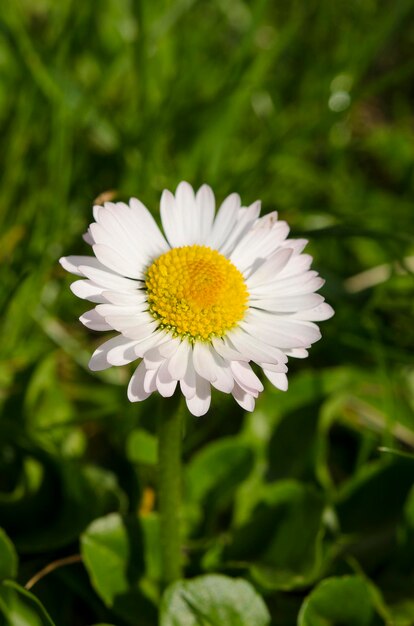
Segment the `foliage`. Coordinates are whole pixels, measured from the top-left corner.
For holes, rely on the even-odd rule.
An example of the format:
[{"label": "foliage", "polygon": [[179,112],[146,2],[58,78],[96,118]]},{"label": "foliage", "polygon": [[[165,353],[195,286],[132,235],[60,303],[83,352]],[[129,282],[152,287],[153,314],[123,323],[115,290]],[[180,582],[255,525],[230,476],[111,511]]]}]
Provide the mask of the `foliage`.
[{"label": "foliage", "polygon": [[[94,2],[19,0],[3,3],[0,13],[0,180],[1,351],[0,374],[0,606],[0,623],[12,626],[156,625],[158,610],[162,626],[179,623],[231,626],[247,623],[277,626],[414,626],[414,467],[413,270],[414,139],[412,78],[413,0],[366,0],[303,2],[160,0],[101,0]],[[237,190],[246,205],[261,197],[264,212],[276,209],[291,225],[293,235],[308,237],[318,271],[328,280],[323,293],[337,312],[322,328],[323,338],[306,361],[291,362],[287,394],[267,387],[253,415],[244,414],[227,396],[215,395],[210,413],[204,419],[186,419],[183,542],[187,580],[162,592],[160,585],[156,471],[156,400],[130,406],[126,398],[128,367],[92,374],[87,367],[89,355],[102,339],[76,322],[86,307],[68,291],[69,280],[56,263],[60,255],[87,251],[81,240],[95,196],[111,190],[121,200],[137,194],[156,214],[161,189],[174,188],[182,178],[196,186],[208,181],[220,198]],[[23,588],[34,575],[49,566],[29,591]]]}]

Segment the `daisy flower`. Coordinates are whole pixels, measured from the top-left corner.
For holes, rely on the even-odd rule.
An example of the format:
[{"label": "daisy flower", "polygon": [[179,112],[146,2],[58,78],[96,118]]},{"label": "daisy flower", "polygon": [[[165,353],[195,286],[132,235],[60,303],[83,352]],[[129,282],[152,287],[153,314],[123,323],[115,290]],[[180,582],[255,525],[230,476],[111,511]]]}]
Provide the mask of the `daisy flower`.
[{"label": "daisy flower", "polygon": [[288,239],[289,228],[286,222],[279,220],[276,212],[260,217],[260,201],[243,208],[238,194],[230,194],[215,213],[215,197],[210,187],[204,184],[196,193],[188,183],[181,181],[174,196],[168,189],[162,193],[160,210],[164,235],[148,210],[139,200],[132,198],[128,204],[107,202],[93,209],[94,221],[83,238],[92,246],[94,256],[70,256],[61,258],[60,263],[68,271],[81,277],[70,286],[74,294],[97,305],[79,318],[85,326],[96,331],[116,331],[117,335],[103,343],[92,355],[89,366],[94,372],[140,360],[127,388],[130,402],[141,401],[157,391],[164,397],[172,396],[179,384],[190,412],[197,416],[205,414],[210,406],[211,386],[225,393],[231,393],[238,404],[250,412],[264,386],[250,364],[256,363],[273,385],[282,390],[287,390],[287,357],[305,358],[309,347],[322,336],[315,322],[331,318],[333,310],[316,291],[325,283],[315,271],[310,270],[312,256],[302,253],[307,242],[303,239]]}]

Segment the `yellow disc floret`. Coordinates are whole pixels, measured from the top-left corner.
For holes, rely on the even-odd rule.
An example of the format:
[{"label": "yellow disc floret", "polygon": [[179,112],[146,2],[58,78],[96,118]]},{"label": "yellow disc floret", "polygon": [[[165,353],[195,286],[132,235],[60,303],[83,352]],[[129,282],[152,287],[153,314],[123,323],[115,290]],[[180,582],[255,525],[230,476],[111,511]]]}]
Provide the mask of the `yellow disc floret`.
[{"label": "yellow disc floret", "polygon": [[145,281],[150,313],[160,322],[160,326],[170,331],[176,336],[188,337],[191,341],[200,340],[207,341],[216,336],[222,336],[239,322],[243,317],[247,308],[248,293],[242,274],[227,258],[217,251],[205,246],[193,245],[171,249],[154,261],[147,271]]}]

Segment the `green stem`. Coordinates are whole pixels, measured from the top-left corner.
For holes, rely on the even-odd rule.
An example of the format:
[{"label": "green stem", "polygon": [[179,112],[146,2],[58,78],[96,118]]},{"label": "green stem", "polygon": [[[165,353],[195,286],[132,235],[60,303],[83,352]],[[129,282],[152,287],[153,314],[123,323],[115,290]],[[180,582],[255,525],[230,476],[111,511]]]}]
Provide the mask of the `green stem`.
[{"label": "green stem", "polygon": [[182,577],[181,552],[180,519],[181,489],[182,484],[181,467],[182,412],[182,404],[178,401],[175,405],[171,399],[168,403],[164,401],[159,420],[159,467],[158,482],[160,525],[160,543],[161,549],[162,583],[166,586]]}]

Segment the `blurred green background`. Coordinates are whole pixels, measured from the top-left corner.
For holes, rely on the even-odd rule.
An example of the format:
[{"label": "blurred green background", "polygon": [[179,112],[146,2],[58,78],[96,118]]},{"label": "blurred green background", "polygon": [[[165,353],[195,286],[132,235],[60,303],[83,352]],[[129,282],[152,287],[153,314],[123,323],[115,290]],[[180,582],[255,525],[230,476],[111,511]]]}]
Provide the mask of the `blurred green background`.
[{"label": "blurred green background", "polygon": [[[244,414],[229,397],[217,394],[207,417],[187,419],[184,443],[186,508],[184,541],[188,578],[213,572],[246,579],[264,599],[273,626],[409,626],[414,624],[414,378],[413,359],[414,245],[414,4],[413,0],[284,1],[108,0],[11,0],[0,5],[0,264],[1,358],[0,379],[0,527],[0,578],[18,580],[0,585],[0,623],[9,626],[51,625],[41,604],[20,587],[46,565],[60,559],[74,560],[43,577],[32,589],[57,626],[88,626],[102,621],[120,626],[155,625],[160,595],[156,500],[156,398],[134,406],[126,400],[126,387],[131,371],[126,367],[93,374],[87,370],[88,357],[104,337],[83,328],[76,318],[89,306],[70,294],[70,280],[56,262],[60,255],[88,253],[81,236],[90,221],[94,197],[111,189],[119,200],[139,196],[157,217],[160,192],[186,179],[195,187],[209,182],[219,200],[236,190],[246,205],[260,197],[265,212],[276,210],[291,224],[293,236],[306,236],[318,270],[327,281],[322,291],[337,313],[322,327],[323,338],[306,361],[290,362],[290,390],[285,394],[267,387],[253,415]],[[169,602],[164,601],[161,625],[261,626],[269,623],[269,617],[220,619],[201,614],[173,619]]]}]

